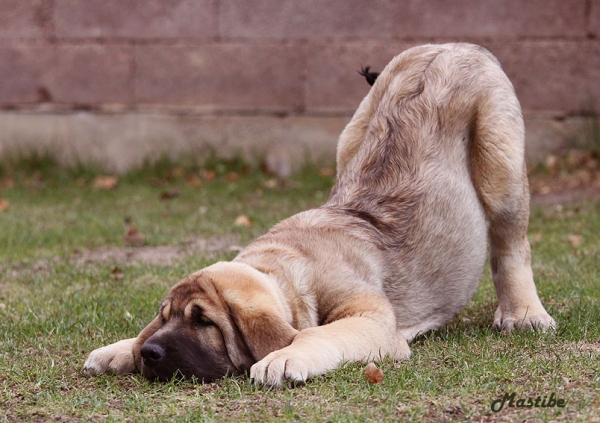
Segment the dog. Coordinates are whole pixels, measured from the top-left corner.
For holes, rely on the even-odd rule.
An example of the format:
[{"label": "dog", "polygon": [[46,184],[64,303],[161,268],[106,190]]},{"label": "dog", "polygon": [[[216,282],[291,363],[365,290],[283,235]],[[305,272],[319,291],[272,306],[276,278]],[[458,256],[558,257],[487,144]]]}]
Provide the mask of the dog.
[{"label": "dog", "polygon": [[499,301],[492,326],[507,332],[517,328],[547,330],[557,326],[540,302],[532,275],[530,246],[526,235],[529,217],[529,191],[524,159],[524,127],[520,106],[511,83],[494,56],[482,47],[466,44],[416,46],[395,57],[380,74],[374,74],[373,86],[340,136],[337,149],[337,179],[327,202],[321,207],[297,214],[279,223],[248,246],[231,262],[219,262],[182,279],[166,294],[157,316],[139,335],[93,351],[84,364],[85,374],[141,372],[146,379],[166,381],[177,375],[206,382],[248,371],[253,382],[270,386],[299,383],[338,367],[343,361],[372,361],[388,356],[397,361],[411,357],[409,343],[417,336],[446,324],[466,305],[477,289],[489,248],[493,280]]}]

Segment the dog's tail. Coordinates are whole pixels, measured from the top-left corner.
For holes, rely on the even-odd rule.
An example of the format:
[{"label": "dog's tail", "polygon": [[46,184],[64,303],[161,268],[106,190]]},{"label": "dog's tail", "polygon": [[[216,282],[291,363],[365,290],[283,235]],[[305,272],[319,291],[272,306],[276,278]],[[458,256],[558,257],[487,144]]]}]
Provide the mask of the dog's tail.
[{"label": "dog's tail", "polygon": [[361,70],[357,72],[364,77],[368,83],[368,84],[372,86],[379,75],[379,73],[374,72],[370,72],[370,66],[366,66],[361,69]]}]

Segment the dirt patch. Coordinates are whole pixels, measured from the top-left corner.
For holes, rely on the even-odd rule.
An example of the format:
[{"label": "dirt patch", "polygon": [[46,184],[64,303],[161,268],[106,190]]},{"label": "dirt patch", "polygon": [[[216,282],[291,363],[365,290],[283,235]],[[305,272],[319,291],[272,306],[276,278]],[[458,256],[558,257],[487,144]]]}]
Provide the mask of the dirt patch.
[{"label": "dirt patch", "polygon": [[[76,253],[67,259],[68,262],[81,265],[88,264],[102,264],[111,265],[139,263],[151,265],[167,266],[193,255],[199,255],[209,259],[216,256],[216,254],[226,252],[240,252],[242,248],[239,244],[239,236],[235,235],[215,236],[209,238],[197,237],[191,239],[179,246],[152,246],[130,247],[108,247]],[[11,265],[0,266],[0,275],[11,278],[15,278],[27,275],[53,272],[57,264],[61,263],[62,259],[56,257],[51,259],[40,259],[33,261],[27,260]],[[0,291],[4,291],[6,287],[4,283],[0,283]]]},{"label": "dirt patch", "polygon": [[589,201],[600,201],[600,187],[595,187],[580,187],[567,190],[545,193],[546,194],[534,193],[531,196],[531,205],[546,206],[574,204]]},{"label": "dirt patch", "polygon": [[598,354],[600,354],[600,342],[595,342],[597,343],[588,343],[582,344],[579,346],[579,350],[583,352],[590,352]]},{"label": "dirt patch", "polygon": [[[0,266],[0,275],[5,276],[9,278],[13,278],[29,274],[49,273],[53,271],[55,264],[60,262],[60,258],[53,258],[51,259],[25,260],[12,265],[8,265]],[[8,284],[0,283],[0,291],[3,291]]]},{"label": "dirt patch", "polygon": [[561,205],[600,200],[600,161],[596,153],[588,151],[572,149],[564,157],[548,156],[545,165],[532,171],[529,175],[529,179],[531,194],[531,204],[545,206],[552,205]]},{"label": "dirt patch", "polygon": [[70,259],[73,263],[86,264],[90,263],[99,264],[130,264],[135,262],[152,265],[170,265],[188,256],[195,255],[201,255],[209,258],[214,256],[218,253],[230,251],[239,251],[243,248],[238,245],[240,237],[232,235],[226,236],[214,236],[210,238],[197,237],[189,240],[184,244],[180,246],[152,246],[130,247],[108,247],[95,250],[85,251],[77,254]]}]

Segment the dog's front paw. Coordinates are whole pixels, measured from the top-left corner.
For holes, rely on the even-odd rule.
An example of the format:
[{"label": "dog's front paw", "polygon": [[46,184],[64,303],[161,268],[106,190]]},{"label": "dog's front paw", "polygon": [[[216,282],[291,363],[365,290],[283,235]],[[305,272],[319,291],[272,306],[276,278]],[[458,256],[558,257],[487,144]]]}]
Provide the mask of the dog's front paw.
[{"label": "dog's front paw", "polygon": [[520,312],[514,312],[510,313],[504,312],[499,306],[495,313],[493,327],[499,331],[510,332],[515,329],[528,330],[539,330],[543,332],[549,330],[555,329],[557,325],[553,318],[542,308],[532,312],[528,309],[521,310]]},{"label": "dog's front paw", "polygon": [[251,382],[272,387],[278,387],[285,384],[292,386],[304,383],[307,379],[320,373],[307,357],[300,357],[285,351],[285,349],[272,352],[260,361],[256,363],[251,367],[250,374]]},{"label": "dog's front paw", "polygon": [[137,370],[132,350],[135,339],[128,339],[103,347],[99,348],[91,352],[84,364],[83,371],[85,375],[94,375],[106,373],[114,373],[118,374],[135,373]]}]

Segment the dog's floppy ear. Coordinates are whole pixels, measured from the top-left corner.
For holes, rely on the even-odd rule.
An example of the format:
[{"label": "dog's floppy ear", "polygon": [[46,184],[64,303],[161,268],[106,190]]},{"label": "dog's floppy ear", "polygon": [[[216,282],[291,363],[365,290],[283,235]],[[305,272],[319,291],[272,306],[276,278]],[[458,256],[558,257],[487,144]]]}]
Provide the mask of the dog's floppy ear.
[{"label": "dog's floppy ear", "polygon": [[146,340],[156,332],[162,327],[162,319],[159,313],[143,330],[142,330],[136,339],[132,348],[132,353],[134,357],[135,362],[138,372],[141,368],[141,349]]},{"label": "dog's floppy ear", "polygon": [[285,306],[274,290],[279,288],[271,285],[266,275],[245,264],[233,262],[222,262],[205,269],[224,303],[233,325],[233,333],[228,330],[222,330],[227,346],[238,343],[240,336],[255,361],[259,361],[271,352],[288,346],[298,333],[285,318]]}]

